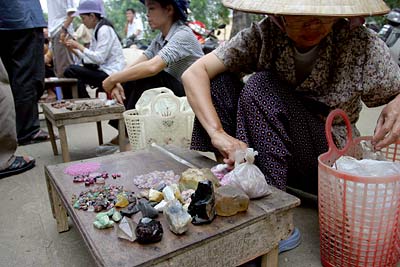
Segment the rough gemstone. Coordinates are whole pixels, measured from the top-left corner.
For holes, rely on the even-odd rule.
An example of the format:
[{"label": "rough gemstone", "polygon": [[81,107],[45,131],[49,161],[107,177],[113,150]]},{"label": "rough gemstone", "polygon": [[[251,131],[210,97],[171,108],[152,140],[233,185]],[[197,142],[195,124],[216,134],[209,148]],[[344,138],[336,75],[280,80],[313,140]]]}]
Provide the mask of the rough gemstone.
[{"label": "rough gemstone", "polygon": [[149,190],[149,195],[148,197],[149,201],[159,202],[164,199],[163,193],[162,193],[159,191],[152,189]]},{"label": "rough gemstone", "polygon": [[230,216],[234,215],[239,212],[246,211],[248,207],[250,200],[244,191],[236,187],[229,185],[225,185],[227,186],[222,186],[216,189],[215,192],[216,206],[215,204],[216,214],[220,216]]},{"label": "rough gemstone", "polygon": [[138,207],[141,212],[143,217],[153,218],[153,219],[157,217],[159,212],[146,201],[147,200],[141,199],[138,204]]},{"label": "rough gemstone", "polygon": [[137,226],[137,224],[130,219],[126,218],[128,217],[123,217],[120,223],[118,224],[114,224],[114,226],[116,230],[117,235],[119,238],[126,239],[132,242],[134,242],[136,239],[135,230]]},{"label": "rough gemstone", "polygon": [[213,183],[214,187],[219,187],[220,185],[218,180],[209,169],[206,168],[202,169],[190,168],[183,172],[179,181],[179,186],[182,192],[183,191],[188,189],[192,189],[196,191],[198,183],[201,181],[209,180]]},{"label": "rough gemstone", "polygon": [[168,202],[164,210],[164,214],[168,223],[169,228],[173,233],[178,234],[182,234],[188,230],[189,225],[192,220],[192,218],[188,212],[184,209],[182,205],[179,201],[174,199],[174,200]]},{"label": "rough gemstone", "polygon": [[121,210],[120,211],[121,215],[124,216],[130,217],[134,214],[135,214],[140,211],[138,207],[139,206],[135,204],[137,203],[132,203],[130,204],[125,208]]},{"label": "rough gemstone", "polygon": [[138,242],[144,244],[153,243],[161,241],[163,233],[163,229],[161,223],[158,221],[145,217],[144,216],[139,222],[135,230],[135,234]]},{"label": "rough gemstone", "polygon": [[191,201],[188,210],[189,214],[193,217],[192,224],[203,224],[212,222],[215,217],[215,197],[213,189],[213,185],[211,181],[208,180],[204,181],[198,182],[198,186],[195,192],[191,197]]}]

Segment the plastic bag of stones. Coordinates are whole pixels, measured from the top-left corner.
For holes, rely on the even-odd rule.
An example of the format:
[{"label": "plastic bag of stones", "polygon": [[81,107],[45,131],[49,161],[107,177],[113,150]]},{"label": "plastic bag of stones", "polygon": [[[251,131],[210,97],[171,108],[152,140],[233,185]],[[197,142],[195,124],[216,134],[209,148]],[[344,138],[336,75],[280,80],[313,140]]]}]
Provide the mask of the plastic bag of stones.
[{"label": "plastic bag of stones", "polygon": [[237,150],[235,153],[235,167],[232,171],[227,174],[229,177],[232,185],[237,187],[241,189],[248,195],[250,199],[263,197],[268,195],[272,193],[271,189],[266,180],[264,175],[258,167],[254,163],[255,157],[259,153],[251,148],[247,148],[247,150]]}]

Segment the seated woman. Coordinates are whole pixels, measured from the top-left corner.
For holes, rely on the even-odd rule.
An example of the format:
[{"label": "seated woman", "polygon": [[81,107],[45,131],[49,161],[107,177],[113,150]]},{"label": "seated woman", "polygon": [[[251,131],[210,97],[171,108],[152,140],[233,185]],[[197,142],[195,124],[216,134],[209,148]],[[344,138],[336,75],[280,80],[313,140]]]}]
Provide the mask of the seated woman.
[{"label": "seated woman", "polygon": [[[126,109],[134,109],[136,103],[144,91],[152,88],[161,87],[166,87],[170,89],[178,96],[183,96],[185,95],[182,83],[180,78],[183,72],[194,62],[203,55],[200,44],[191,30],[185,23],[187,16],[188,1],[184,0],[140,0],[146,5],[148,22],[151,28],[160,32],[145,51],[129,66],[122,71],[110,75],[103,83],[103,88],[121,103],[125,102]],[[120,83],[124,83],[123,88]]]},{"label": "seated woman", "polygon": [[[287,185],[317,195],[317,157],[328,150],[325,135],[325,119],[331,110],[341,108],[347,113],[352,124],[353,136],[360,135],[355,125],[359,117],[363,102],[370,108],[388,103],[380,115],[373,138],[373,145],[378,150],[396,141],[400,134],[400,71],[398,66],[391,58],[388,48],[377,36],[362,25],[362,19],[358,16],[383,14],[390,11],[382,0],[356,1],[349,0],[342,6],[335,7],[330,0],[316,1],[311,6],[309,1],[285,1],[285,5],[273,5],[267,0],[256,6],[252,0],[222,1],[234,9],[263,14],[280,14],[276,16],[271,15],[239,33],[229,41],[193,64],[182,76],[187,97],[196,115],[191,148],[197,150],[218,152],[224,159],[225,163],[233,164],[235,150],[250,147],[260,152],[255,162],[264,174],[268,183],[284,191]],[[346,128],[343,122],[336,120],[333,127],[333,134],[339,147],[345,143]],[[241,83],[238,74],[254,73],[245,84]]]},{"label": "seated woman", "polygon": [[65,40],[65,45],[73,50],[76,55],[80,58],[83,65],[71,65],[64,71],[64,76],[68,78],[78,78],[78,89],[79,97],[90,97],[86,91],[86,84],[97,88],[103,92],[102,84],[103,80],[113,73],[120,71],[125,65],[122,49],[119,39],[112,25],[109,21],[102,17],[102,13],[104,9],[103,4],[101,0],[86,0],[80,2],[76,15],[80,15],[83,24],[90,29],[94,29],[94,31],[89,48],[72,39]]}]

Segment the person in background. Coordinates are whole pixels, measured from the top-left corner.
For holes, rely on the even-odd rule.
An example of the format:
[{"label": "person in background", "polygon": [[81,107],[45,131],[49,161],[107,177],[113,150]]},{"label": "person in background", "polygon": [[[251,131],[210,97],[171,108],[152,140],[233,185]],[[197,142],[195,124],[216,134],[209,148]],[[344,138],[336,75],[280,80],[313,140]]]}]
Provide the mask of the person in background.
[{"label": "person in background", "polygon": [[89,48],[91,39],[93,34],[93,29],[89,29],[82,23],[76,30],[74,34],[74,39],[83,45],[84,47]]},{"label": "person in background", "polygon": [[16,128],[15,117],[15,111],[12,93],[7,73],[1,60],[0,61],[0,110],[1,108],[0,117],[0,158],[0,178],[4,178],[13,175],[29,170],[35,166],[35,161],[32,157],[26,156],[15,156],[15,152],[17,148]]},{"label": "person in background", "polygon": [[136,12],[133,8],[128,8],[126,11],[126,17],[127,21],[125,26],[125,30],[126,38],[131,38],[135,41],[139,41],[143,39],[143,24],[141,18],[137,16]]},{"label": "person in background", "polygon": [[50,41],[52,45],[52,49],[54,70],[56,76],[60,78],[64,77],[64,72],[67,67],[73,63],[73,53],[66,47],[63,44],[65,38],[73,35],[74,31],[72,23],[73,19],[72,15],[76,10],[74,6],[73,0],[60,0],[56,1],[47,1],[48,15],[48,26]]},{"label": "person in background", "polygon": [[88,98],[89,96],[86,90],[86,84],[95,87],[102,91],[102,83],[109,75],[122,70],[125,65],[122,49],[119,39],[111,23],[102,16],[104,8],[101,0],[86,0],[80,2],[79,6],[75,15],[80,15],[83,24],[90,29],[94,29],[93,35],[88,49],[83,45],[72,39],[67,40],[65,44],[68,48],[72,49],[76,55],[81,61],[82,65],[71,65],[64,71],[64,76],[68,78],[78,78],[78,93],[80,98]]},{"label": "person in background", "polygon": [[[149,47],[129,66],[122,71],[113,74],[103,81],[103,88],[121,103],[125,104],[126,109],[134,109],[136,103],[144,91],[152,88],[161,87],[166,87],[172,90],[176,96],[183,96],[185,95],[181,80],[181,74],[194,62],[203,55],[200,45],[192,31],[185,23],[187,18],[187,11],[189,4],[187,0],[147,0],[141,2],[146,4],[148,22],[152,30],[159,30],[160,32],[151,43]],[[111,141],[116,143],[117,137]],[[115,126],[114,122],[110,123]]]},{"label": "person in background", "polygon": [[396,63],[400,65],[400,8],[393,8],[386,17],[387,22],[378,33],[381,38],[386,44],[389,48],[389,50],[393,58],[396,62]]},{"label": "person in background", "polygon": [[[49,38],[48,33],[48,28],[46,27],[47,28],[43,28],[44,38],[44,51],[45,73],[45,78],[54,77],[55,77],[53,62],[53,56],[52,49]],[[47,103],[52,102],[56,100],[56,95],[54,87],[50,86],[45,86],[43,89],[42,87],[39,93],[38,91],[38,97],[40,98],[39,102],[42,102]],[[46,89],[47,93],[47,94],[42,95]]]},{"label": "person in background", "polygon": [[6,0],[0,2],[0,37],[2,41],[2,49],[0,49],[0,56],[7,71],[9,77],[14,99],[16,116],[16,127],[18,142],[21,145],[50,140],[48,133],[40,129],[38,109],[38,92],[44,87],[44,74],[45,70],[43,50],[44,41],[43,28],[47,26],[45,22],[40,4],[38,0],[32,0],[28,2],[25,0]]}]

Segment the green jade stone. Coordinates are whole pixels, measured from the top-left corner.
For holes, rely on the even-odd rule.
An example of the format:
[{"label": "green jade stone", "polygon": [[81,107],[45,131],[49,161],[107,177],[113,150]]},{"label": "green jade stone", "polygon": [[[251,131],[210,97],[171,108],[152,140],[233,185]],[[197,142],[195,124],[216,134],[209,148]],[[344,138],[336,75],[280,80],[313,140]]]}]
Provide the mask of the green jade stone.
[{"label": "green jade stone", "polygon": [[99,221],[96,221],[93,223],[96,228],[99,229],[104,229],[108,228],[113,227],[114,223],[114,221],[110,220],[107,222],[109,223],[103,224]]},{"label": "green jade stone", "polygon": [[120,212],[119,211],[115,211],[113,215],[112,216],[112,220],[116,222],[119,222],[122,218],[122,216]]},{"label": "green jade stone", "polygon": [[79,209],[80,208],[80,204],[78,199],[77,202],[76,200],[73,206],[75,209]]}]

